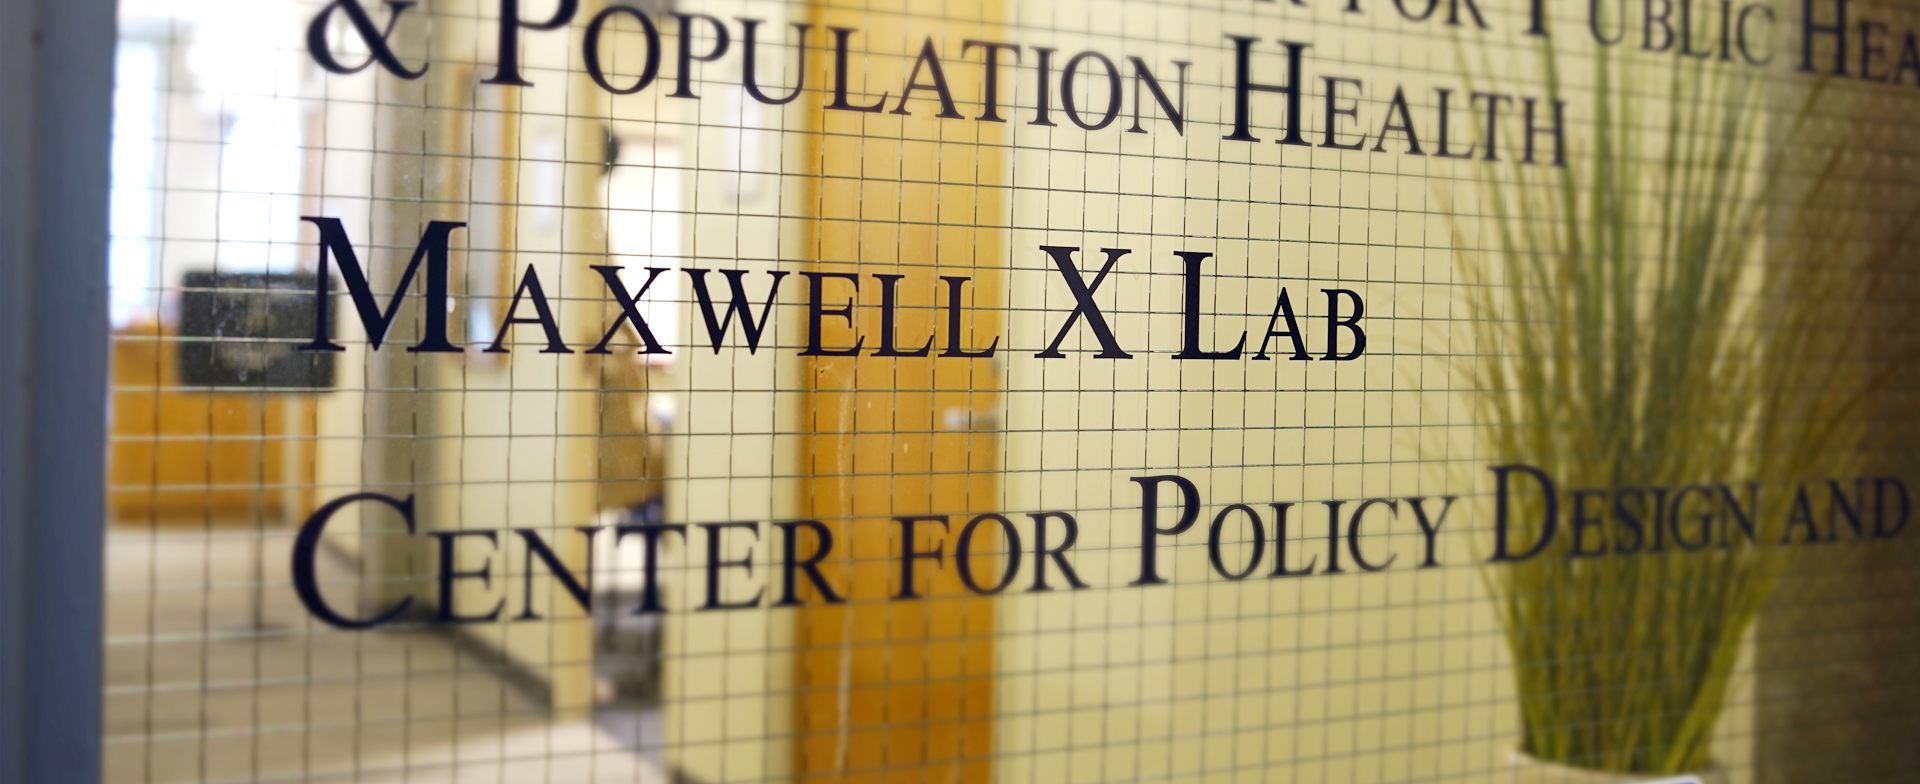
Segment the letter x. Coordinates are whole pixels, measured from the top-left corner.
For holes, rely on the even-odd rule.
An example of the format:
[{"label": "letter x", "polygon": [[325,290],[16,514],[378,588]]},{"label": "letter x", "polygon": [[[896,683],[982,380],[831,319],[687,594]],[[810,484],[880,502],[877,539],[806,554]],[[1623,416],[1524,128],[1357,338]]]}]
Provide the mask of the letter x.
[{"label": "letter x", "polygon": [[1047,349],[1035,355],[1039,358],[1061,358],[1065,356],[1058,349],[1076,322],[1084,315],[1088,324],[1101,344],[1102,350],[1095,358],[1128,359],[1132,356],[1122,350],[1098,306],[1093,300],[1093,292],[1097,290],[1121,257],[1132,252],[1128,249],[1101,249],[1108,257],[1090,286],[1083,281],[1082,276],[1072,259],[1072,254],[1080,249],[1061,246],[1040,246],[1054,261],[1077,302],[1075,309]]},{"label": "letter x", "polygon": [[600,343],[585,353],[594,354],[606,354],[611,353],[607,346],[620,329],[623,323],[631,323],[646,347],[642,354],[668,354],[672,352],[662,347],[637,309],[636,298],[644,295],[658,276],[667,270],[663,268],[648,267],[649,276],[637,292],[629,294],[619,278],[620,266],[596,266],[590,268],[598,272],[622,309],[622,316],[615,320]]},{"label": "letter x", "polygon": [[[419,78],[426,72],[428,66],[423,63],[418,70],[408,70],[393,52],[388,40],[402,13],[417,3],[405,0],[387,0],[386,4],[391,10],[387,26],[384,32],[377,27],[368,13],[356,0],[333,0],[312,21],[307,31],[307,43],[310,54],[322,68],[336,74],[352,74],[364,69],[376,61],[393,74],[407,80]],[[327,29],[329,20],[335,10],[344,11],[351,26],[367,46],[370,55],[367,61],[355,67],[344,66],[332,55],[327,39]]]}]

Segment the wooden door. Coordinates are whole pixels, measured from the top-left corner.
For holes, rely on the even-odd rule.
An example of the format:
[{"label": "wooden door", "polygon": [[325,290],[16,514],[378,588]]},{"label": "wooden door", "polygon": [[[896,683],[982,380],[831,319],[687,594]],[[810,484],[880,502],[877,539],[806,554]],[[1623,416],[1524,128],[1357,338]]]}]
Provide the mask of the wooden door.
[{"label": "wooden door", "polygon": [[[851,101],[870,106],[887,90],[884,112],[819,111],[812,270],[859,276],[857,331],[866,343],[859,357],[811,357],[803,510],[829,526],[836,541],[829,578],[850,589],[844,605],[809,604],[798,623],[795,771],[801,781],[898,782],[985,782],[991,778],[995,602],[966,591],[953,570],[954,541],[969,517],[999,508],[1000,438],[993,430],[1000,402],[998,359],[947,357],[949,286],[941,277],[963,277],[959,345],[969,350],[984,350],[1000,333],[1004,254],[1005,154],[1002,123],[943,121],[933,92],[917,91],[899,116],[897,93],[929,38],[938,46],[964,39],[1005,40],[999,0],[815,7],[813,29],[856,28],[852,60],[866,62],[866,79],[853,75]],[[930,521],[916,524],[915,551],[945,550],[945,565],[919,560],[914,591],[925,598],[900,600],[901,515],[947,515],[947,528]],[[960,107],[970,118],[983,108],[973,91],[982,64],[978,48],[969,56],[937,52]],[[915,352],[933,338],[932,357],[875,357],[882,338],[881,277],[897,274],[896,349]],[[809,84],[832,87],[833,61],[829,51],[809,70]],[[826,345],[852,345],[853,330],[827,327]],[[998,574],[997,563],[976,559],[972,568],[985,579]],[[992,539],[975,538],[975,552],[993,549]],[[987,524],[980,535],[997,536],[997,527]]]}]

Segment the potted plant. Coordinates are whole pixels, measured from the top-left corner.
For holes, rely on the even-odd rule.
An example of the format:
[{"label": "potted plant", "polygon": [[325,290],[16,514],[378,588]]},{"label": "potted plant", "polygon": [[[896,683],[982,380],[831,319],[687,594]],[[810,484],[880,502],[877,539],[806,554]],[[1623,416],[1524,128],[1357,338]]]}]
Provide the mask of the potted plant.
[{"label": "potted plant", "polygon": [[[1566,101],[1569,154],[1565,167],[1476,166],[1479,225],[1456,218],[1456,248],[1469,248],[1465,232],[1477,227],[1488,240],[1458,256],[1476,350],[1464,367],[1484,451],[1494,462],[1535,466],[1565,489],[1677,488],[1696,483],[1751,488],[1756,534],[1719,537],[1707,548],[1611,545],[1605,557],[1579,557],[1564,530],[1534,557],[1488,564],[1483,571],[1511,652],[1524,734],[1504,775],[1510,782],[1628,782],[1694,774],[1709,782],[1716,776],[1712,742],[1745,637],[1793,550],[1781,541],[1795,486],[1858,475],[1868,428],[1862,405],[1902,364],[1866,349],[1869,308],[1859,305],[1901,242],[1850,248],[1846,214],[1824,208],[1835,182],[1833,156],[1809,140],[1807,121],[1823,90],[1806,84],[1793,113],[1769,115],[1767,88],[1756,71],[1715,61],[1599,50],[1582,68],[1581,88],[1572,90],[1551,43],[1541,38],[1538,60],[1552,98]],[[1535,542],[1547,503],[1539,493],[1518,499],[1511,536]],[[1601,509],[1602,528],[1624,535],[1617,510]]]}]

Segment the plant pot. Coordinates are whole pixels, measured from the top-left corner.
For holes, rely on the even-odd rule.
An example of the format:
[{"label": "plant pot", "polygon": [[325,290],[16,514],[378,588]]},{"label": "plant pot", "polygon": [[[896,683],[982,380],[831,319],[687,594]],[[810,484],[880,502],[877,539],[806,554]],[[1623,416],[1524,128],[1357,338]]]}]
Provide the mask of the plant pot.
[{"label": "plant pot", "polygon": [[1626,774],[1575,767],[1558,763],[1540,761],[1519,750],[1509,750],[1505,765],[1496,778],[1497,784],[1726,784],[1726,774],[1716,766],[1706,771],[1676,776],[1666,775]]}]

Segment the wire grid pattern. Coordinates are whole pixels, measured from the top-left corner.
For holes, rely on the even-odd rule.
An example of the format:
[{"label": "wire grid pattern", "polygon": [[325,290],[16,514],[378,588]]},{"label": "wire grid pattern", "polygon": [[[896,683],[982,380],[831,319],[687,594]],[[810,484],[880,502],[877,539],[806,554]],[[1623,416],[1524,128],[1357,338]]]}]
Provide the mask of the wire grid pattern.
[{"label": "wire grid pattern", "polygon": [[[1088,589],[1024,594],[1030,571],[989,604],[935,591],[925,612],[992,612],[991,747],[958,757],[1007,781],[1480,781],[1496,776],[1519,733],[1506,646],[1476,567],[1486,488],[1456,365],[1472,353],[1455,293],[1456,226],[1471,224],[1475,167],[1517,165],[1404,154],[1278,146],[1281,97],[1255,95],[1254,144],[1231,142],[1232,35],[1258,35],[1257,79],[1279,81],[1282,40],[1312,42],[1303,90],[1308,139],[1322,139],[1328,74],[1358,79],[1354,133],[1372,133],[1398,86],[1422,129],[1438,109],[1436,88],[1544,95],[1536,73],[1464,76],[1454,36],[1497,63],[1525,60],[1525,7],[1479,3],[1491,33],[1408,21],[1388,7],[1234,2],[1021,4],[998,13],[742,2],[677,5],[725,20],[736,48],[691,80],[700,100],[673,99],[677,19],[650,6],[665,52],[659,79],[637,95],[605,99],[580,86],[582,11],[565,31],[523,30],[525,87],[490,85],[494,7],[412,8],[393,34],[402,61],[431,63],[425,80],[320,74],[299,37],[322,3],[260,4],[268,10],[142,6],[125,11],[115,170],[115,247],[147,248],[145,272],[116,265],[115,499],[110,548],[107,770],[112,781],[775,781],[793,776],[795,699],[843,675],[797,672],[803,611],[773,608],[780,529],[822,479],[802,453],[823,434],[894,447],[953,436],[992,450],[992,498],[929,494],[936,513],[1001,512],[1031,538],[1030,511],[1070,510],[1080,528],[1070,559]],[[180,271],[312,272],[316,233],[298,215],[340,216],[383,304],[427,220],[466,221],[453,238],[456,357],[405,355],[424,327],[410,298],[383,350],[373,353],[337,288],[335,389],[192,387],[171,371],[180,346]],[[990,385],[962,384],[962,405],[838,431],[821,428],[802,270],[859,273],[858,333],[877,342],[873,271],[900,275],[902,320],[931,323],[935,353],[945,348],[945,259],[917,258],[904,241],[887,258],[828,264],[822,237],[843,227],[860,237],[973,231],[972,267],[1003,270],[960,345],[976,350],[999,338]],[[1006,125],[981,129],[978,60],[958,52],[960,36],[932,33],[963,120],[833,122],[826,66],[788,107],[759,106],[740,94],[738,17],[761,19],[761,79],[773,95],[792,85],[790,22],[811,23],[809,58],[827,57],[823,16],[861,18],[852,56],[891,109],[915,59],[918,30],[981,26],[1024,48],[1000,81]],[[1285,286],[1316,356],[1324,350],[1325,288],[1355,289],[1366,303],[1367,354],[1352,362],[1251,361],[1180,362],[1184,282],[1176,251],[1210,252],[1203,317],[1220,351],[1244,328],[1250,352]],[[1170,91],[1185,60],[1183,133],[1150,100],[1099,132],[1073,127],[1054,92],[1052,125],[1037,125],[1037,48],[1106,53],[1126,75],[1137,55]],[[731,598],[766,590],[757,609],[701,614],[704,546],[719,530],[692,528],[661,557],[667,614],[633,621],[646,563],[574,528],[651,516],[674,525],[753,520],[755,569],[721,588]],[[298,605],[286,566],[297,527],[320,503],[364,490],[415,497],[423,533],[408,535],[372,510],[343,523],[320,561],[328,598],[358,613],[413,595],[421,610],[375,632],[329,629]],[[614,314],[592,263],[619,264],[630,288],[652,267],[670,268],[641,304],[673,355],[637,359],[638,335],[622,332],[610,357],[552,355],[537,324],[507,330],[504,355],[484,353],[531,267],[580,353]],[[1324,550],[1328,502],[1465,496],[1429,570],[1413,568],[1428,543],[1404,518],[1375,517],[1353,548],[1399,559],[1382,573],[1267,579],[1281,541],[1295,569],[1354,553]],[[757,351],[731,325],[721,348],[709,346],[685,269],[743,269],[756,310],[778,270],[788,272]],[[1206,501],[1194,530],[1158,545],[1166,586],[1130,587],[1141,550],[1139,477],[1176,473],[1197,482]],[[1089,281],[1105,248],[1131,249],[1095,297],[1132,360],[1105,360],[1083,321],[1061,346],[1066,359],[1039,360],[1075,303],[1042,245],[1069,245]],[[1228,582],[1211,571],[1204,527],[1233,502],[1260,513],[1268,540],[1253,580]],[[573,613],[513,529],[550,542],[593,541],[596,610]],[[504,599],[497,623],[433,623],[437,546],[492,574],[482,594],[455,594],[475,612]],[[837,183],[865,195],[876,182],[904,190],[971,189],[972,214],[861,202],[849,213],[825,203]],[[904,626],[846,649],[967,634],[890,614],[892,586],[868,586],[849,600]],[[968,478],[979,468],[853,458],[837,481]],[[1737,693],[1722,745],[1752,756],[1774,692]],[[942,777],[926,755],[887,751],[878,765],[839,773],[894,781]],[[1893,149],[1855,183],[1906,193],[1913,157]],[[637,34],[615,22],[612,79],[637,77]],[[883,390],[897,400],[931,399],[956,387],[907,373]],[[893,158],[834,167],[827,148],[878,139]],[[1258,553],[1235,517],[1222,547],[1229,566]],[[844,540],[836,557],[897,569],[897,553],[860,551]],[[970,721],[918,713],[895,724],[954,728]],[[1911,580],[1903,562],[1870,571],[1881,586]],[[919,118],[938,110],[923,90],[905,105]],[[1585,18],[1555,7],[1554,25],[1577,30]],[[492,531],[495,538],[427,536],[426,531]],[[1729,756],[1729,772],[1753,781],[1751,763]],[[1276,541],[1277,502],[1294,503]]]}]

